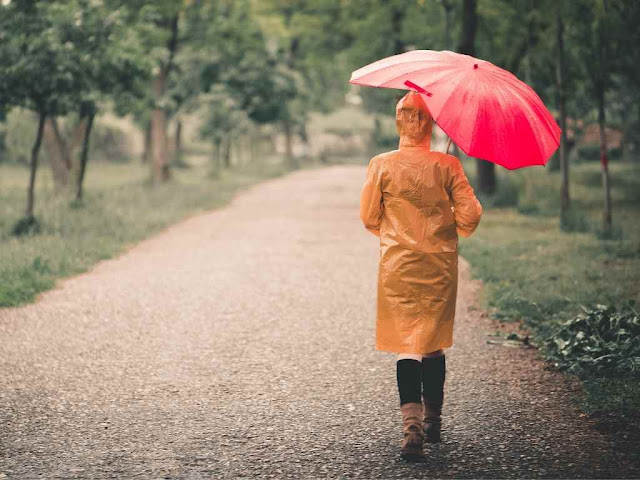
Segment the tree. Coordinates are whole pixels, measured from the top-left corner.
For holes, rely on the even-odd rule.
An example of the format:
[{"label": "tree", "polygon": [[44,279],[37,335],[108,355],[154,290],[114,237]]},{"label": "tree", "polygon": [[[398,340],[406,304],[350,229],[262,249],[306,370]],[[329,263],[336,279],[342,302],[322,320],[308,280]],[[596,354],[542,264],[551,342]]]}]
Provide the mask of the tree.
[{"label": "tree", "polygon": [[561,189],[561,205],[560,214],[562,225],[566,222],[567,215],[570,205],[569,176],[569,161],[567,149],[566,94],[566,73],[565,58],[564,35],[564,22],[563,17],[562,2],[560,1],[556,7],[556,43],[555,47],[556,51],[556,82],[558,109],[559,111],[561,133],[559,155],[560,165],[562,174]]},{"label": "tree", "polygon": [[162,10],[157,21],[158,27],[165,31],[167,36],[166,43],[166,56],[158,60],[152,85],[152,89],[155,102],[150,119],[150,134],[152,141],[152,180],[157,181],[169,181],[170,173],[167,152],[168,145],[167,136],[167,125],[168,109],[165,103],[165,96],[167,89],[168,77],[173,67],[173,60],[177,47],[179,11],[180,4],[173,4],[169,3]]},{"label": "tree", "polygon": [[283,124],[291,113],[291,100],[297,97],[301,80],[300,75],[288,68],[277,50],[267,48],[267,42],[258,24],[252,16],[248,2],[231,2],[222,4],[204,3],[199,10],[188,10],[186,17],[189,27],[190,37],[177,63],[183,88],[192,93],[182,94],[182,98],[187,98],[198,92],[202,92],[201,98],[208,102],[208,112],[200,135],[213,139],[217,162],[222,159],[222,166],[229,167],[232,140],[238,132],[245,131],[254,125],[279,122]]},{"label": "tree", "polygon": [[606,0],[599,0],[595,6],[596,12],[595,28],[597,52],[598,58],[597,63],[599,68],[597,72],[592,72],[592,80],[598,104],[598,120],[600,135],[600,155],[604,200],[603,223],[603,231],[606,236],[610,236],[612,228],[612,212],[608,163],[607,142],[605,132],[606,115],[605,112],[605,93],[607,88],[609,74],[607,61],[609,54],[608,48],[607,15],[607,4]]},{"label": "tree", "polygon": [[[20,234],[37,230],[38,222],[34,215],[34,191],[39,154],[45,121],[48,116],[54,116],[67,113],[76,103],[87,87],[83,73],[73,61],[73,56],[69,53],[75,46],[61,41],[60,30],[52,18],[59,19],[64,7],[54,2],[38,2],[34,0],[26,1],[3,3],[0,7],[0,79],[0,110],[4,111],[13,106],[20,106],[33,110],[38,116],[37,134],[31,153],[29,183],[27,193],[27,203],[24,217],[14,226],[13,233]],[[72,23],[73,19],[65,16],[65,23]]]},{"label": "tree", "polygon": [[296,89],[292,97],[284,100],[287,107],[280,112],[280,120],[286,141],[287,158],[292,167],[298,165],[292,154],[292,143],[297,133],[303,141],[307,141],[306,126],[310,111],[326,111],[343,100],[348,84],[343,80],[346,74],[345,53],[350,41],[349,25],[347,12],[351,7],[349,3],[338,0],[319,0],[312,2],[301,0],[260,0],[252,2],[254,11],[261,25],[270,53],[280,64],[278,70],[284,75],[295,80]]},{"label": "tree", "polygon": [[[151,180],[155,183],[168,181],[171,177],[168,154],[167,126],[172,107],[169,89],[170,76],[174,74],[175,60],[179,45],[180,25],[184,16],[185,9],[194,4],[200,4],[200,1],[182,0],[159,0],[152,2],[148,0],[104,0],[106,5],[112,8],[127,7],[129,23],[138,25],[137,30],[148,59],[154,63],[150,94],[145,100],[136,105],[136,118],[148,129],[149,153],[151,169]],[[150,113],[143,110],[147,107],[151,107]]]},{"label": "tree", "polygon": [[[72,139],[72,143],[82,143],[79,159],[76,163],[75,192],[75,201],[81,201],[83,192],[83,184],[88,158],[90,136],[95,117],[99,109],[99,104],[104,100],[116,97],[121,101],[144,97],[144,86],[150,76],[151,64],[145,56],[135,25],[128,24],[128,13],[125,8],[107,9],[102,3],[85,0],[67,0],[57,11],[57,17],[51,19],[58,25],[62,42],[68,45],[73,45],[71,60],[82,74],[85,87],[78,94],[78,102],[73,108],[78,115],[78,121],[74,131],[76,139]],[[64,23],[67,18],[73,18],[73,24]]]},{"label": "tree", "polygon": [[600,137],[600,158],[603,193],[603,204],[602,231],[604,236],[610,236],[612,232],[612,207],[611,203],[608,147],[605,133],[606,121],[606,101],[605,96],[610,84],[610,80],[613,73],[612,68],[615,65],[608,60],[611,55],[609,32],[612,31],[614,18],[609,9],[609,2],[605,0],[584,0],[574,3],[573,17],[576,19],[574,23],[578,26],[576,47],[579,51],[584,73],[587,80],[588,93],[595,99]]}]

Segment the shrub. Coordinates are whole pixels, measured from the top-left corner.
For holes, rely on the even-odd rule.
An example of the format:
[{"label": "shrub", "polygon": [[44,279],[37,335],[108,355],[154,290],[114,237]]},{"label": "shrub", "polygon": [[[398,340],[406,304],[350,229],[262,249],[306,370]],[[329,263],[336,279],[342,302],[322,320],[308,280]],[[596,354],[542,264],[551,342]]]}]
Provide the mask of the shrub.
[{"label": "shrub", "polygon": [[620,377],[633,377],[640,378],[640,318],[633,302],[630,302],[618,310],[614,306],[597,305],[592,308],[582,307],[583,312],[563,324],[558,332],[544,340],[543,345],[545,352],[558,368],[577,374],[593,374]]},{"label": "shrub", "polygon": [[596,233],[596,237],[602,240],[623,240],[623,231],[621,226],[614,224],[609,231],[603,230],[602,227],[597,228],[595,232]]},{"label": "shrub", "polygon": [[537,214],[541,212],[540,206],[534,203],[526,203],[524,204],[518,204],[518,206],[517,211],[522,214],[527,215],[533,215]]},{"label": "shrub", "polygon": [[[599,161],[600,157],[600,146],[597,144],[590,144],[588,145],[584,145],[577,148],[577,161]],[[622,155],[621,147],[616,147],[614,148],[609,148],[607,153],[610,160],[620,159]]]},{"label": "shrub", "polygon": [[391,132],[392,133],[380,132],[378,135],[374,135],[374,144],[377,149],[385,151],[397,149],[399,140],[397,133]]},{"label": "shrub", "polygon": [[496,191],[490,195],[478,192],[477,185],[474,184],[478,198],[482,205],[487,208],[497,208],[514,207],[518,205],[519,199],[519,192],[520,190],[517,183],[510,177],[505,176],[498,179]]},{"label": "shrub", "polygon": [[591,225],[584,210],[575,209],[571,208],[560,218],[560,229],[566,232],[587,232],[591,230]]},{"label": "shrub", "polygon": [[35,140],[37,125],[37,119],[33,113],[27,110],[15,108],[8,113],[5,123],[3,124],[4,140],[4,150],[2,153],[2,162],[29,164],[31,149]]},{"label": "shrub", "polygon": [[129,137],[124,131],[117,127],[111,125],[98,119],[91,134],[90,151],[91,161],[105,161],[122,163],[130,161],[133,151]]}]

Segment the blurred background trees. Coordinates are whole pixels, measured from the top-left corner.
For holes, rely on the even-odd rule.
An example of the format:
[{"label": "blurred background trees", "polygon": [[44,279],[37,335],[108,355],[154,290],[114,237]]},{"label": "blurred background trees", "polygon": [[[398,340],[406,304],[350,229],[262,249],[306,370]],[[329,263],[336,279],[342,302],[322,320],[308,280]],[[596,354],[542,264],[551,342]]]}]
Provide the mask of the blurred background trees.
[{"label": "blurred background trees", "polygon": [[[269,151],[281,153],[288,169],[316,159],[326,163],[332,144],[357,145],[351,155],[366,155],[394,147],[393,106],[403,91],[351,87],[347,82],[351,71],[380,58],[414,49],[453,49],[483,58],[509,70],[531,85],[555,114],[564,131],[561,147],[546,169],[561,170],[560,216],[565,223],[570,216],[570,160],[599,158],[602,178],[602,230],[611,235],[613,213],[608,162],[637,158],[640,125],[638,45],[640,6],[631,0],[225,0],[148,1],[144,0],[4,0],[0,8],[0,102],[1,106],[0,161],[27,164],[31,170],[24,218],[16,228],[17,233],[37,224],[34,214],[34,187],[41,144],[57,191],[73,190],[74,201],[80,202],[90,156],[120,161],[131,157],[131,149],[117,150],[134,136],[142,139],[141,158],[149,167],[149,182],[159,184],[170,180],[172,168],[189,168],[184,146],[203,140],[213,173],[230,168],[236,155],[253,159],[270,142]],[[478,192],[490,199],[496,195],[498,184],[495,165],[477,159],[475,181]],[[339,114],[345,119],[357,114],[363,121],[326,124],[319,131],[313,119]],[[91,136],[100,137],[92,148]],[[341,141],[319,141],[330,137]]]}]

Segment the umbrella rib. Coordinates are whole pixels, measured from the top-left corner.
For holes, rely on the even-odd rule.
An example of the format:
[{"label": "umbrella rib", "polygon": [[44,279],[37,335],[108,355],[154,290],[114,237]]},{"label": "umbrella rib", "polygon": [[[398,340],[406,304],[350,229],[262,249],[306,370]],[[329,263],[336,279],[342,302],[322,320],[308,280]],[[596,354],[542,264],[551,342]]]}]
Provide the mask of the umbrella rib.
[{"label": "umbrella rib", "polygon": [[[441,106],[440,110],[440,114],[445,111],[446,107],[453,97],[453,95],[455,92],[455,88],[450,91],[448,96]],[[467,155],[469,155],[468,151],[469,151],[471,147],[471,143],[470,142],[466,149],[461,145],[457,145],[464,150]],[[459,80],[459,84],[469,76],[472,72],[470,71],[464,78]],[[438,118],[434,118],[437,124],[442,128],[442,127],[437,121],[440,116],[439,114]],[[453,136],[449,132],[445,131],[451,138]]]},{"label": "umbrella rib", "polygon": [[[420,68],[399,74],[385,79],[384,82],[378,84],[377,87],[383,87],[387,84],[396,80],[406,75],[410,75],[426,71],[434,67],[431,65]],[[453,70],[458,67],[454,65],[448,65],[444,64],[441,71]],[[403,62],[402,65],[407,65],[413,63],[424,63],[426,60],[418,60],[420,61]],[[381,71],[374,71],[365,74],[359,79],[361,80],[365,78],[369,75],[376,73],[381,73]],[[424,84],[419,86],[424,87]]]},{"label": "umbrella rib", "polygon": [[511,84],[506,81],[503,75],[498,75],[498,72],[489,72],[496,80],[506,85],[518,98],[522,104],[526,105],[528,111],[530,112],[534,109],[538,112],[542,114],[540,117],[543,121],[544,125],[549,133],[556,143],[556,147],[559,145],[559,137],[556,141],[556,129],[560,128],[549,120],[548,111],[542,110],[536,106],[527,101],[526,100],[521,91],[522,87],[520,84],[524,85],[529,93],[533,93],[540,102],[540,104],[545,105],[535,91],[528,85],[520,80],[512,74],[510,75],[519,83]]},{"label": "umbrella rib", "polygon": [[[413,63],[423,63],[428,60],[420,59],[422,60],[411,60],[399,62],[382,68],[376,69],[372,69],[365,73],[358,75],[358,70],[353,72],[353,76],[362,78],[372,74],[383,72],[386,69],[395,68],[401,66],[409,65]],[[363,69],[374,66],[376,64],[374,64],[363,67]]]},{"label": "umbrella rib", "polygon": [[[380,87],[384,87],[384,85],[399,79],[404,76],[419,73],[424,71],[428,71],[431,67],[427,67],[423,68],[404,73],[401,74],[390,78],[386,80],[385,81],[384,83],[380,85]],[[425,84],[427,85],[418,85],[421,87],[426,87],[431,84],[429,83]],[[448,68],[448,70],[452,70],[452,68]],[[443,70],[440,71],[444,71],[444,68]],[[401,87],[396,87],[399,88]]]}]

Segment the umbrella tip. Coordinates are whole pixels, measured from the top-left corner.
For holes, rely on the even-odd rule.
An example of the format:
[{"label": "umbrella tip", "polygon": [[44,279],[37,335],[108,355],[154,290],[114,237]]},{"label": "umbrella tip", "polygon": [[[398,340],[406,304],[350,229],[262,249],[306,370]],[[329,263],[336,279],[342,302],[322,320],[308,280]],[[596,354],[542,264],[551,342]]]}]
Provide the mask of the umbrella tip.
[{"label": "umbrella tip", "polygon": [[478,69],[478,65],[476,62],[474,65],[474,69]]}]

